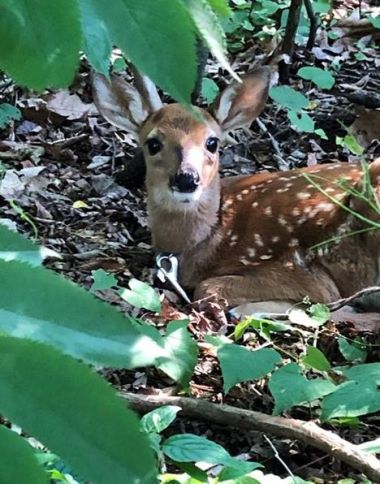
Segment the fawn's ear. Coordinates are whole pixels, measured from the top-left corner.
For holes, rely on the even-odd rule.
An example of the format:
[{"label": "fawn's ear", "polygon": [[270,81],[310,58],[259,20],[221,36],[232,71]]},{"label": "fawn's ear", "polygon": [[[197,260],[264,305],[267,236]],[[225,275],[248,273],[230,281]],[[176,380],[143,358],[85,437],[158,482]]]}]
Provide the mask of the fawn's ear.
[{"label": "fawn's ear", "polygon": [[151,113],[161,108],[162,104],[154,85],[147,78],[141,77],[138,84],[141,90],[137,89],[119,77],[115,76],[111,76],[111,82],[106,76],[94,72],[92,80],[94,101],[99,111],[105,119],[113,125],[119,128],[130,132],[136,135],[140,126]]},{"label": "fawn's ear", "polygon": [[256,69],[243,77],[241,83],[236,82],[227,87],[219,96],[212,107],[212,111],[214,115],[224,131],[229,131],[241,127],[250,125],[257,116],[261,113],[265,106],[267,99],[271,76],[271,68],[263,66]]}]

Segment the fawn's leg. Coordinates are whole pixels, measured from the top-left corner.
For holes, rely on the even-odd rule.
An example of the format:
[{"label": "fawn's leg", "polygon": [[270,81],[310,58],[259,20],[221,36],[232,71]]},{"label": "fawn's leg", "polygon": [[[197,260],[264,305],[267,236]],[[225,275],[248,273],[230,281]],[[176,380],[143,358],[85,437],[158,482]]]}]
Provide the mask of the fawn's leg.
[{"label": "fawn's leg", "polygon": [[289,306],[301,301],[308,295],[312,301],[326,303],[340,298],[340,294],[334,282],[324,270],[318,267],[313,267],[309,269],[302,268],[295,265],[288,267],[279,261],[274,263],[267,263],[257,267],[244,274],[212,277],[201,282],[195,290],[194,298],[198,299],[215,294],[217,298],[227,300],[228,306],[232,307],[248,303],[272,303],[271,307],[273,308],[273,302],[280,303],[285,303]]}]

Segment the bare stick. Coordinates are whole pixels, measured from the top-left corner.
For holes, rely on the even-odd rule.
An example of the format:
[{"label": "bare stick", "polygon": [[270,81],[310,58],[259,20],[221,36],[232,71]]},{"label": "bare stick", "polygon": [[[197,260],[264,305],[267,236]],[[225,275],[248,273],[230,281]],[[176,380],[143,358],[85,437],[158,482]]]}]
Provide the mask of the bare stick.
[{"label": "bare stick", "polygon": [[380,461],[374,456],[361,451],[356,445],[350,443],[331,432],[321,428],[313,422],[306,422],[296,419],[292,419],[271,416],[263,413],[237,408],[227,405],[218,405],[204,400],[180,397],[156,396],[146,396],[127,393],[121,394],[138,413],[143,414],[164,405],[176,405],[182,407],[182,414],[195,419],[204,420],[219,425],[226,425],[242,430],[256,430],[279,437],[298,440],[307,445],[317,448],[342,461],[353,468],[365,474],[375,482],[380,482]]},{"label": "bare stick", "polygon": [[[301,9],[302,5],[302,0],[292,0],[289,9],[289,13],[285,32],[282,49],[282,54],[285,54],[291,61],[292,59],[294,49],[295,37],[299,22]],[[284,60],[279,63],[279,73],[281,82],[287,84],[289,81],[289,65]]]},{"label": "bare stick", "polygon": [[313,48],[316,36],[318,26],[318,22],[317,17],[314,12],[313,9],[312,5],[311,0],[304,0],[304,3],[305,7],[310,23],[310,28],[308,40],[306,47],[309,51]]},{"label": "bare stick", "polygon": [[373,293],[380,292],[380,286],[372,286],[359,291],[352,295],[346,298],[343,298],[333,302],[326,305],[332,312],[337,310],[356,299],[364,295],[368,295]]}]

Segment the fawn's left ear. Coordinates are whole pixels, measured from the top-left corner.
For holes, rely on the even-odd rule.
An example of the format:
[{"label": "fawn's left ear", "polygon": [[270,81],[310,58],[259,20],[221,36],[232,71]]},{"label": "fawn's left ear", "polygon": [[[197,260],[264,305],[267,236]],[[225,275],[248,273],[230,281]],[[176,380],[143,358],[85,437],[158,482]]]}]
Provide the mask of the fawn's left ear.
[{"label": "fawn's left ear", "polygon": [[256,117],[258,117],[264,108],[268,97],[268,93],[270,85],[271,71],[269,67],[264,66],[256,69],[243,77],[241,83],[236,82],[227,87],[219,96],[211,108],[214,115],[224,131],[229,131],[241,127],[250,125]]}]

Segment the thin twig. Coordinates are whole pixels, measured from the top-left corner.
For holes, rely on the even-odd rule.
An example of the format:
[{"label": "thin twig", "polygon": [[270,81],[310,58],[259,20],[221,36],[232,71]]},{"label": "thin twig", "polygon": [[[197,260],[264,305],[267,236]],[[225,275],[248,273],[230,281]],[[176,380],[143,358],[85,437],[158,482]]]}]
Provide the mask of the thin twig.
[{"label": "thin twig", "polygon": [[329,303],[326,305],[332,312],[337,310],[348,304],[357,298],[358,298],[364,295],[368,295],[373,293],[380,292],[380,286],[371,286],[359,291],[352,295],[348,297],[340,299],[336,301]]},{"label": "thin twig", "polygon": [[380,482],[380,461],[373,455],[364,452],[355,445],[348,442],[332,432],[321,428],[312,421],[306,422],[302,420],[271,416],[263,413],[237,408],[227,405],[219,405],[200,399],[195,399],[183,397],[171,397],[159,395],[153,396],[146,396],[127,393],[121,394],[138,413],[143,414],[164,405],[176,405],[181,407],[183,415],[210,423],[242,429],[246,431],[256,430],[271,434],[278,437],[297,440],[323,451],[366,475],[375,482]]},{"label": "thin twig", "polygon": [[295,477],[294,475],[283,459],[281,457],[278,451],[274,445],[268,437],[264,434],[264,438],[268,443],[272,449],[274,453],[275,458],[278,460],[288,473],[295,482]]},{"label": "thin twig", "polygon": [[[291,63],[293,54],[296,34],[299,23],[300,15],[302,4],[302,0],[291,0],[287,22],[285,32],[282,49],[282,54],[287,55]],[[279,71],[280,79],[281,83],[288,84],[289,82],[289,64],[282,60],[279,65]]]},{"label": "thin twig", "polygon": [[289,165],[285,160],[282,155],[278,142],[276,140],[266,127],[264,123],[258,118],[257,117],[256,121],[261,131],[266,134],[269,138],[274,149],[277,155],[276,159],[278,159],[280,165],[279,168],[282,169],[289,170]]}]

